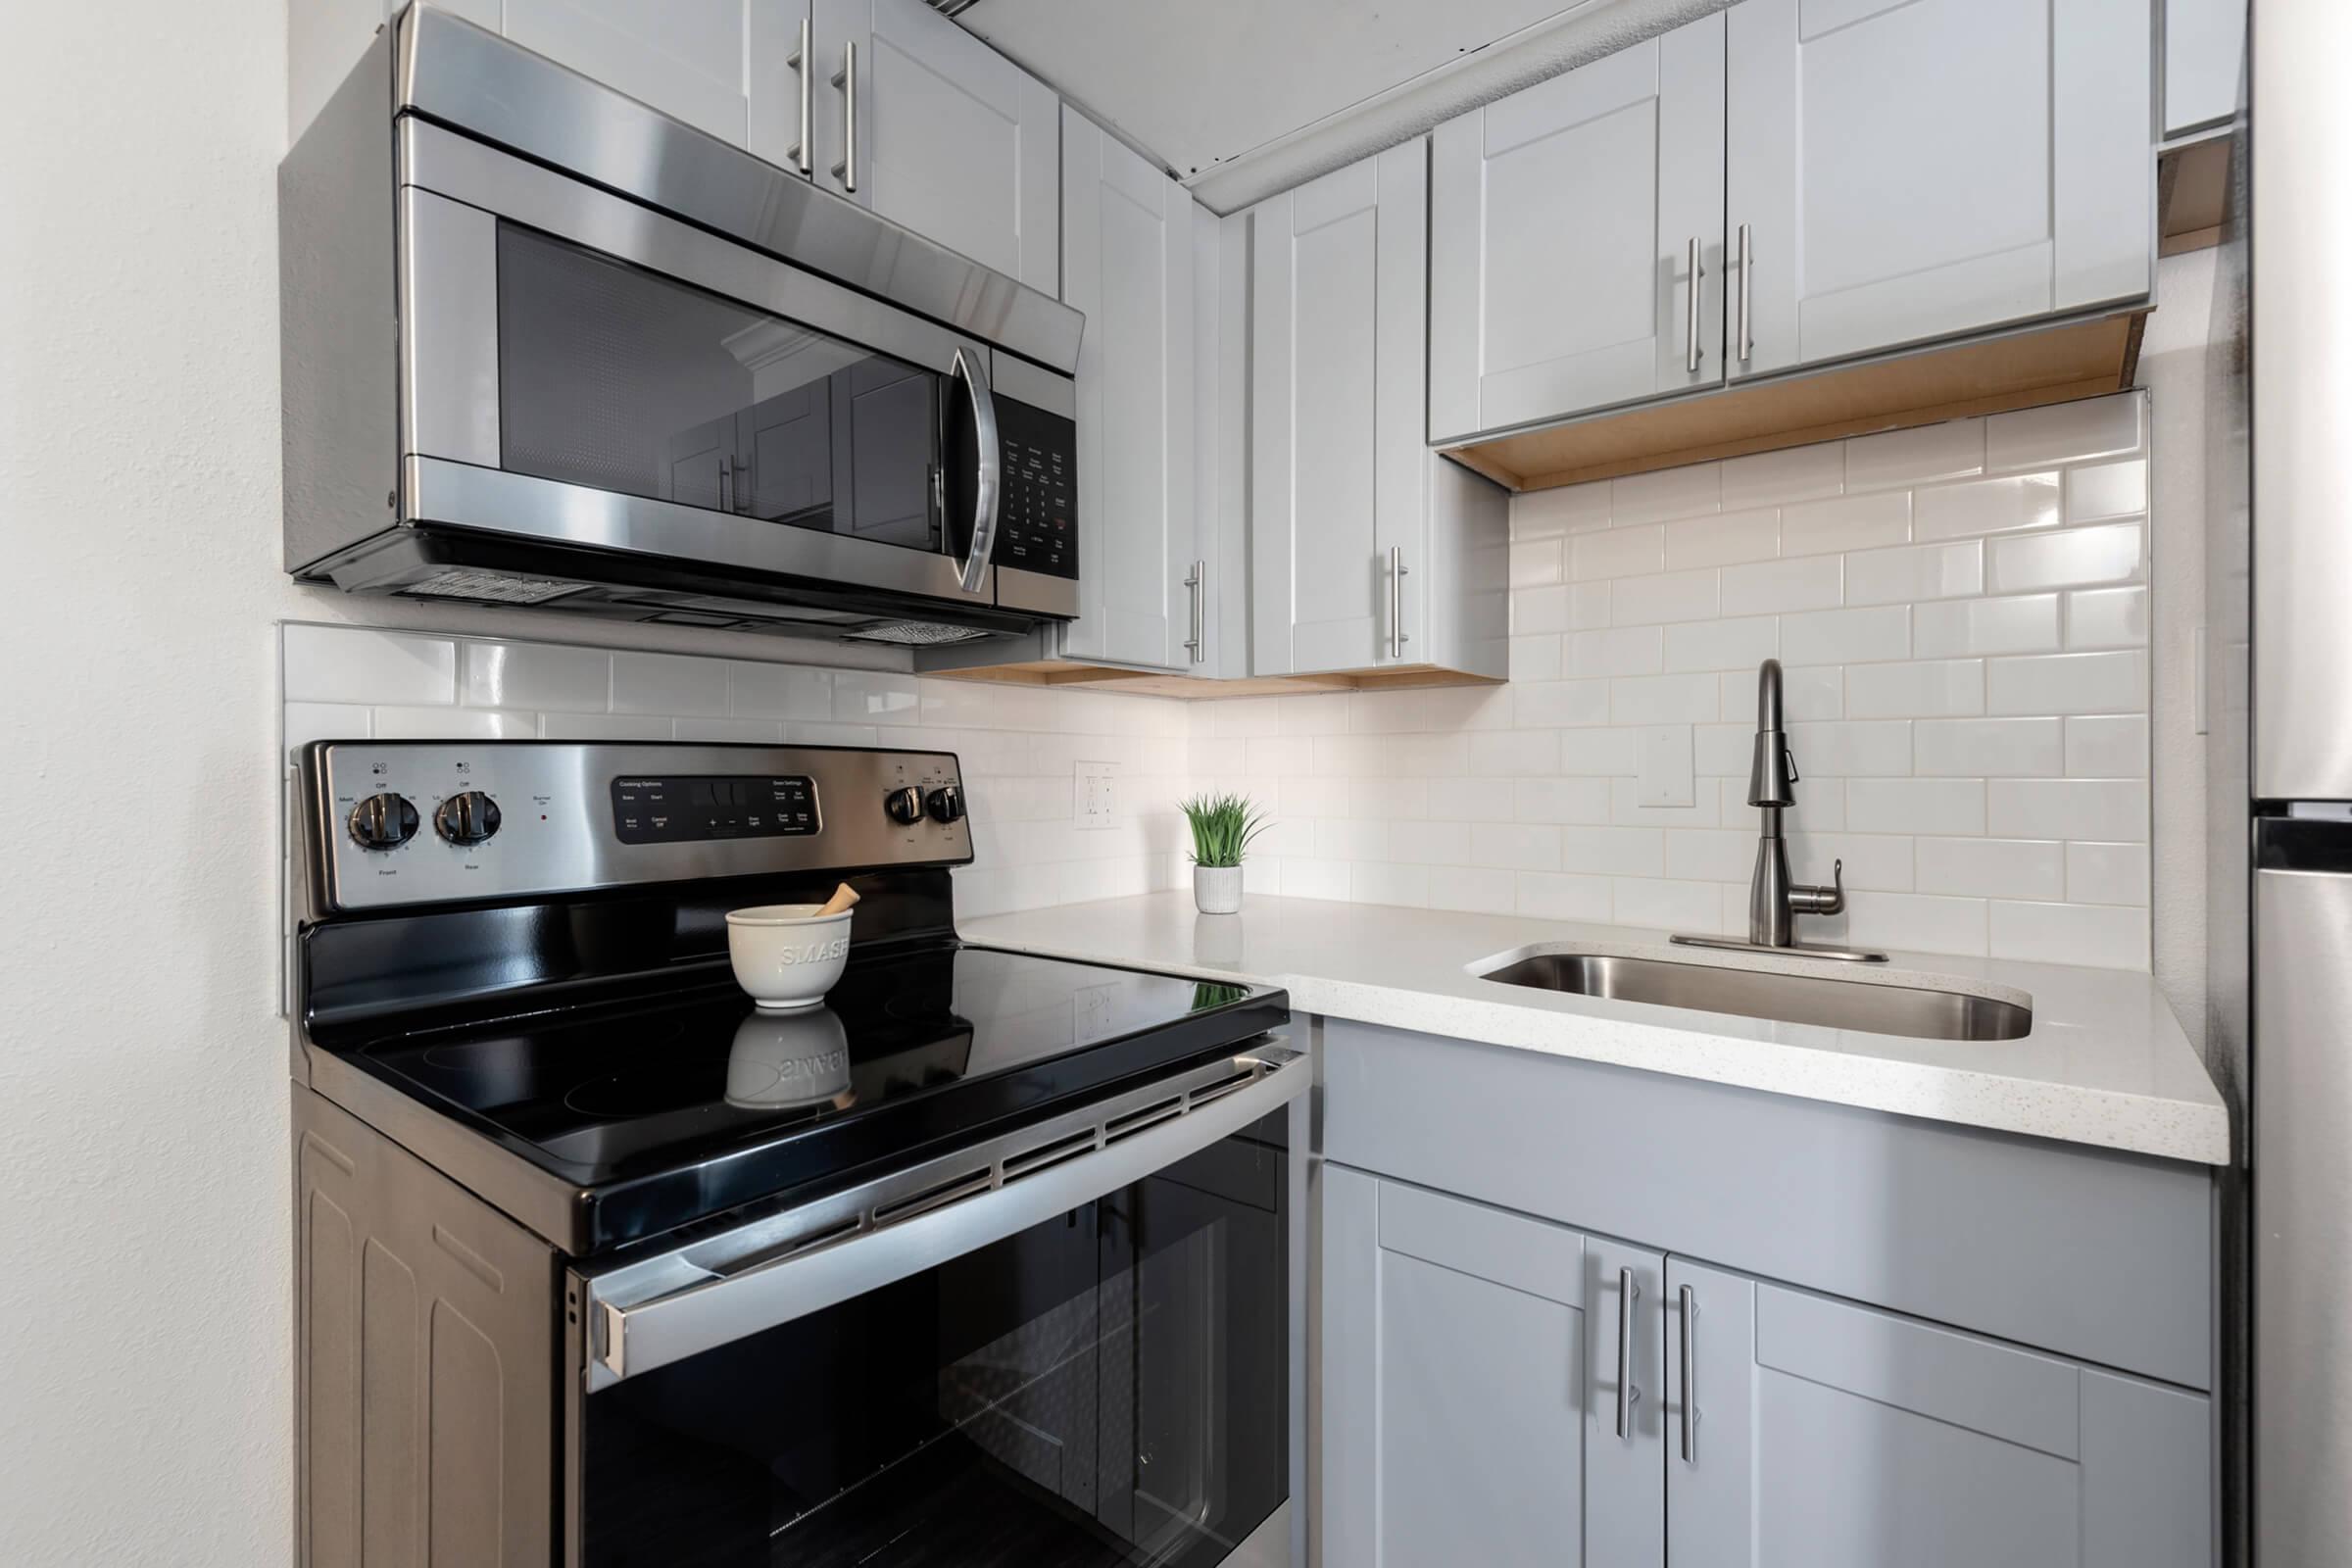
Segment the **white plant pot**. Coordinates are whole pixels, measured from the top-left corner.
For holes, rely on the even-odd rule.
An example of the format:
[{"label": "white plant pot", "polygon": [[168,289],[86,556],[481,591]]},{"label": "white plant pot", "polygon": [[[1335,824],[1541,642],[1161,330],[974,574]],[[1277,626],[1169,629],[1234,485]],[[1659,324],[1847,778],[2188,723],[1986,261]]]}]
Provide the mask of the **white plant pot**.
[{"label": "white plant pot", "polygon": [[1243,899],[1243,867],[1215,867],[1196,864],[1193,868],[1197,906],[1201,913],[1218,914],[1236,913],[1241,909]]}]

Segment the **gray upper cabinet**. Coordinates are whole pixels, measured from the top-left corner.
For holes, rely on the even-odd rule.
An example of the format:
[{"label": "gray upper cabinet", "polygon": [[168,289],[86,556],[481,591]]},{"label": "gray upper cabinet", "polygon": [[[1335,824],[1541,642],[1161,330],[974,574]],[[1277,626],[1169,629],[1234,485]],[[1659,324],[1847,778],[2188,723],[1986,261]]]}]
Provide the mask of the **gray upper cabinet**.
[{"label": "gray upper cabinet", "polygon": [[[1059,101],[1053,90],[917,0],[809,0],[815,11],[816,180],[940,244],[1053,295],[1059,293]],[[853,54],[856,80],[854,148],[848,135],[853,106],[849,85]]]},{"label": "gray upper cabinet", "polygon": [[1077,368],[1079,559],[1083,565],[1081,614],[1063,635],[1062,651],[1071,657],[1185,671],[1196,664],[1196,594],[1202,590],[1196,548],[1196,235],[1194,204],[1180,185],[1072,110],[1062,110],[1064,299],[1087,317]]},{"label": "gray upper cabinet", "polygon": [[2244,66],[2248,9],[2247,0],[2165,0],[2164,99],[2163,126],[2167,137],[2229,121],[2236,110]]},{"label": "gray upper cabinet", "polygon": [[1425,1568],[1466,1562],[1495,1568],[1657,1564],[1665,1558],[1660,1256],[1596,1242],[1565,1228],[1336,1166],[1324,1167],[1321,1561],[1355,1568]]},{"label": "gray upper cabinet", "polygon": [[1732,243],[1732,375],[1756,375],[2148,295],[2153,272],[2151,0],[1743,0],[1728,16],[1728,156],[1726,224]]},{"label": "gray upper cabinet", "polygon": [[2209,1401],[2200,1396],[1675,1258],[1667,1262],[1667,1534],[1677,1568],[1744,1563],[1835,1568],[1975,1568],[1993,1563],[2055,1568],[2207,1568],[2211,1561]]},{"label": "gray upper cabinet", "polygon": [[1723,277],[1725,19],[1719,13],[1453,119],[1432,133],[1429,436],[1442,441],[1723,381],[1722,291],[1692,284],[1694,261],[1703,280]]},{"label": "gray upper cabinet", "polygon": [[1435,667],[1501,679],[1507,657],[1507,510],[1501,490],[1430,454],[1426,446],[1428,144],[1416,140],[1319,178],[1250,209],[1251,672],[1258,677]]}]

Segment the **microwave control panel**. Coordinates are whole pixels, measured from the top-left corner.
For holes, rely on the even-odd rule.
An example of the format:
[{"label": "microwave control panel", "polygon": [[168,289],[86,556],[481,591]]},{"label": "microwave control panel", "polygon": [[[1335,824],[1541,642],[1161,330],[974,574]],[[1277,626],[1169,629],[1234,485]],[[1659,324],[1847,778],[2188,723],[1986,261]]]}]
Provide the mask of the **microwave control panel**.
[{"label": "microwave control panel", "polygon": [[1001,565],[1069,579],[1079,577],[1075,506],[1075,421],[1001,396],[996,403],[1004,474],[999,536],[993,558]]}]

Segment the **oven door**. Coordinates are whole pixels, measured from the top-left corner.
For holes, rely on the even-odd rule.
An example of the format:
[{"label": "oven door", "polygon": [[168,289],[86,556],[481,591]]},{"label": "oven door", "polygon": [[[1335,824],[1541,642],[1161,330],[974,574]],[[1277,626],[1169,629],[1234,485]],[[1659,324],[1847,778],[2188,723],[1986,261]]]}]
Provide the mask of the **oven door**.
[{"label": "oven door", "polygon": [[[523,538],[610,564],[624,578],[630,562],[714,569],[751,592],[810,587],[933,600],[942,608],[993,609],[1008,478],[1022,530],[1033,508],[1025,479],[1008,471],[1007,432],[1058,448],[1073,434],[1069,412],[1001,400],[985,344],[761,252],[413,118],[402,122],[400,217],[403,522]],[[1054,402],[1066,379],[1020,365],[1017,377]]]},{"label": "oven door", "polygon": [[577,1369],[567,1413],[567,1560],[574,1568],[868,1565],[1269,1567],[1290,1561],[1296,1305],[1302,1298],[1303,1232],[1293,1224],[1302,1179],[1305,1056],[1273,1042],[825,1200],[600,1270],[583,1268],[567,1284]]}]

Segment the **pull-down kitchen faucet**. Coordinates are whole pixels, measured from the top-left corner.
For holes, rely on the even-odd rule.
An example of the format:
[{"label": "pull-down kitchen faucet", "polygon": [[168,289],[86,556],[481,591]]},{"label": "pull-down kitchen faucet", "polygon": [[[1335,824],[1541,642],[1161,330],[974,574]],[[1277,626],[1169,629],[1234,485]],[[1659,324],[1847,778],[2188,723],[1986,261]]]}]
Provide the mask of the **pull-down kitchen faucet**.
[{"label": "pull-down kitchen faucet", "polygon": [[1761,810],[1760,840],[1750,888],[1748,936],[1745,941],[1695,934],[1678,934],[1671,940],[1683,945],[1798,953],[1809,956],[1865,961],[1884,960],[1885,954],[1799,943],[1794,940],[1794,918],[1798,913],[1832,915],[1845,909],[1841,859],[1833,862],[1833,883],[1826,887],[1791,882],[1781,813],[1795,803],[1794,786],[1800,779],[1785,731],[1782,666],[1777,659],[1766,659],[1759,668],[1758,720],[1752,755],[1748,803]]}]

